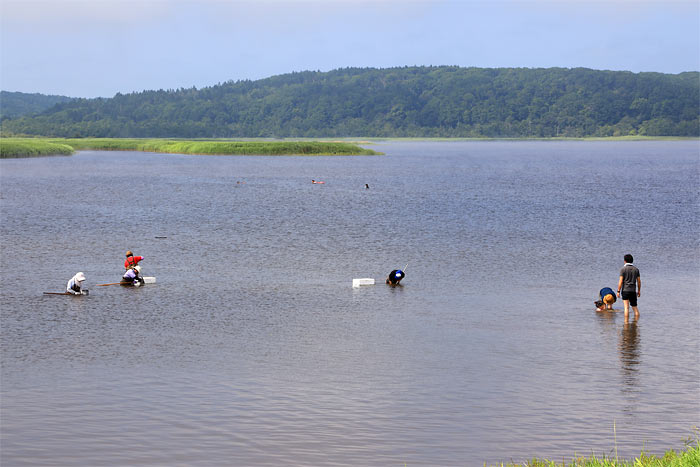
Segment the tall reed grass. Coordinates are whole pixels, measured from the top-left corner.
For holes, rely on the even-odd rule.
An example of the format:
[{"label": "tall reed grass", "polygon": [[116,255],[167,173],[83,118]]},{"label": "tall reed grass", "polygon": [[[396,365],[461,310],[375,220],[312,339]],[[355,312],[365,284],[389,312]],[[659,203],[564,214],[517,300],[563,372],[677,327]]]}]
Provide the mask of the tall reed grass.
[{"label": "tall reed grass", "polygon": [[545,459],[534,459],[521,463],[501,463],[489,467],[700,467],[700,438],[696,430],[695,438],[686,440],[686,446],[684,451],[667,450],[661,457],[642,451],[639,456],[631,460],[625,460],[607,456],[597,457],[593,455],[587,457],[577,456],[568,461],[557,462]]},{"label": "tall reed grass", "polygon": [[143,140],[137,139],[89,138],[87,139],[51,139],[50,141],[68,145],[77,150],[121,150],[186,154],[221,155],[377,155],[377,152],[362,148],[354,144],[342,142],[325,142],[317,141],[303,142],[281,141],[233,141],[199,140],[191,141],[152,139]]},{"label": "tall reed grass", "polygon": [[50,142],[45,140],[33,139],[5,138],[0,138],[0,158],[34,157],[56,155],[71,155],[75,150],[69,145]]},{"label": "tall reed grass", "polygon": [[78,139],[52,138],[0,138],[0,148],[3,157],[26,157],[56,154],[72,154],[74,150],[129,151],[187,154],[218,155],[376,155],[382,154],[347,142],[299,141],[261,141],[181,140],[149,139],[92,138]]}]

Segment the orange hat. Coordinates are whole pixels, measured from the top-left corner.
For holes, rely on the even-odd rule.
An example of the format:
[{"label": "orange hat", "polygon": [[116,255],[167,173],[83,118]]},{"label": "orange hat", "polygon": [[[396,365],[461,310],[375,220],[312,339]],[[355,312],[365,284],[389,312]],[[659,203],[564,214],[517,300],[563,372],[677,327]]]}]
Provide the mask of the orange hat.
[{"label": "orange hat", "polygon": [[612,304],[615,302],[615,298],[614,295],[610,294],[607,294],[604,298],[603,302],[604,301],[607,304]]},{"label": "orange hat", "polygon": [[132,256],[133,256],[133,254],[129,249],[126,253],[126,255],[127,257]]}]

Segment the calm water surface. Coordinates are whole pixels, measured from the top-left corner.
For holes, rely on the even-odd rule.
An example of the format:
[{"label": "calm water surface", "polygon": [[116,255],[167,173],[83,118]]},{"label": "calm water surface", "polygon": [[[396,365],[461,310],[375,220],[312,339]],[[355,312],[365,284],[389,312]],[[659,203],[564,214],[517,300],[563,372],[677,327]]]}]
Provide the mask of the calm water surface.
[{"label": "calm water surface", "polygon": [[[559,459],[578,454],[612,454],[616,444],[620,457],[681,447],[700,420],[700,223],[699,142],[680,142],[402,142],[378,144],[382,157],[288,157],[192,156],[121,152],[81,152],[71,157],[0,160],[2,267],[0,426],[1,465],[480,465],[539,456]],[[625,323],[621,313],[595,313],[592,302],[602,286],[616,287],[624,253],[633,253],[643,281],[639,321]],[[156,276],[159,283],[139,289],[94,286],[119,279],[126,249],[144,256],[144,274]],[[76,271],[86,272],[91,295],[79,298],[42,295],[47,291],[60,292]],[[390,288],[380,283],[391,269],[408,266],[402,287]],[[352,289],[356,277],[375,277],[377,286]]]}]

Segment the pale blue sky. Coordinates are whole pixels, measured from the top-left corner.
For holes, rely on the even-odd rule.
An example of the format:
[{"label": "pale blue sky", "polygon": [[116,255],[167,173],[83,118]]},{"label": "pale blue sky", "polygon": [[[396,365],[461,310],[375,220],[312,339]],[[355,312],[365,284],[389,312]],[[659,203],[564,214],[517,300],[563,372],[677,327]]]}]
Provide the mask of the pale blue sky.
[{"label": "pale blue sky", "polygon": [[311,70],[326,71],[341,67],[388,67],[410,65],[450,65],[488,67],[584,67],[600,69],[675,73],[700,70],[700,1],[651,1],[617,0],[604,1],[532,0],[460,1],[420,0],[398,1],[322,0],[193,1],[175,0],[0,0],[0,89],[88,98],[149,89],[210,86],[227,80],[256,79],[294,71]]}]

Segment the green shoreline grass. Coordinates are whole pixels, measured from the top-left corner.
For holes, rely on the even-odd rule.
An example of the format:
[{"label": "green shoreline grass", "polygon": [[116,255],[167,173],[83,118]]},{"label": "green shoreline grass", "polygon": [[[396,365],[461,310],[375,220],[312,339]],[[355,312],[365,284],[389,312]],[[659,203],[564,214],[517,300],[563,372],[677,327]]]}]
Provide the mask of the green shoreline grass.
[{"label": "green shoreline grass", "polygon": [[71,154],[77,150],[132,151],[201,155],[379,155],[382,154],[347,142],[301,141],[243,141],[195,140],[135,139],[101,138],[69,139],[57,138],[0,138],[0,158],[26,157],[61,154]]},{"label": "green shoreline grass", "polygon": [[382,153],[360,147],[359,144],[370,144],[380,142],[403,141],[437,141],[444,142],[479,141],[699,141],[697,137],[682,137],[638,136],[570,138],[566,137],[544,138],[422,138],[418,137],[396,138],[314,138],[303,140],[292,138],[272,141],[248,138],[238,140],[224,139],[200,139],[190,140],[168,139],[71,138],[44,138],[0,137],[0,158],[34,157],[56,155],[69,155],[78,150],[133,151],[201,155],[381,155]]},{"label": "green shoreline grass", "polygon": [[45,140],[36,140],[8,139],[2,138],[0,141],[0,158],[35,157],[58,155],[70,155],[74,153],[74,148],[68,145],[52,142]]},{"label": "green shoreline grass", "polygon": [[686,447],[683,451],[667,450],[661,457],[641,451],[640,456],[630,460],[622,459],[616,459],[616,456],[606,456],[598,457],[593,454],[588,457],[575,455],[571,460],[558,462],[546,459],[539,459],[535,458],[521,463],[508,463],[490,464],[489,467],[696,467],[700,466],[700,440],[696,432],[695,439],[690,438],[685,441]]}]

